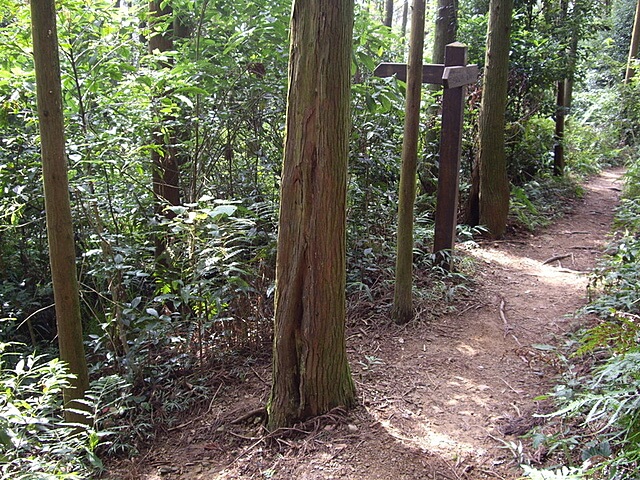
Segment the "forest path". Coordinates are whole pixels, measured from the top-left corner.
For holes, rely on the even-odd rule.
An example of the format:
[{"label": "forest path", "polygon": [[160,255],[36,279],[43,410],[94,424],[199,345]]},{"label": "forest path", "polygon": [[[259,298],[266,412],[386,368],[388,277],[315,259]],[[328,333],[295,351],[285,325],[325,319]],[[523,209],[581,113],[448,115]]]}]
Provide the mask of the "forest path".
[{"label": "forest path", "polygon": [[[508,443],[517,445],[521,436],[539,420],[533,414],[548,411],[549,406],[532,399],[551,390],[556,369],[555,353],[546,351],[543,344],[561,345],[565,335],[586,319],[576,319],[573,313],[587,302],[588,273],[609,240],[614,209],[620,199],[622,169],[613,169],[591,179],[584,186],[585,196],[574,203],[572,212],[534,235],[486,243],[467,250],[466,255],[474,258],[475,290],[453,311],[435,315],[425,308],[416,320],[403,328],[383,321],[384,310],[367,318],[358,317],[349,321],[348,348],[361,406],[345,416],[337,413],[305,426],[312,433],[302,436],[289,435],[267,444],[257,423],[229,425],[230,420],[265,403],[268,393],[269,365],[253,364],[243,383],[227,384],[219,390],[206,415],[171,432],[144,455],[121,465],[111,472],[110,478],[135,479],[283,479],[312,480],[328,479],[383,480],[518,478],[522,472]],[[545,452],[525,452],[521,454],[535,464]]]}]

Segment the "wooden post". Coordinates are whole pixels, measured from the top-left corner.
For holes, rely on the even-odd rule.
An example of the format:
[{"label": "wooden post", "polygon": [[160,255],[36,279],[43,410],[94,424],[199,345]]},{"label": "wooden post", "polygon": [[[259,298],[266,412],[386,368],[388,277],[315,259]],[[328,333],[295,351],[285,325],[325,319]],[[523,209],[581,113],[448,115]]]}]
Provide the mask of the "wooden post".
[{"label": "wooden post", "polygon": [[453,43],[446,46],[445,53],[445,70],[443,74],[443,82],[445,87],[443,95],[443,105],[437,198],[435,221],[434,253],[436,262],[446,269],[452,269],[452,253],[454,246],[457,221],[458,193],[464,105],[465,90],[466,78],[464,84],[447,82],[452,72],[458,71],[457,66],[465,67],[467,60],[467,47],[460,43]]},{"label": "wooden post", "polygon": [[[447,269],[451,269],[457,219],[457,212],[464,103],[467,85],[475,82],[479,75],[478,65],[467,65],[467,47],[463,44],[456,42],[445,46],[445,64],[431,64],[423,65],[423,83],[443,85],[444,89],[442,104],[442,118],[437,201],[435,220],[434,252],[437,263]],[[400,80],[406,81],[407,64],[398,63],[382,63],[375,68],[374,75],[381,77],[395,76]]]}]

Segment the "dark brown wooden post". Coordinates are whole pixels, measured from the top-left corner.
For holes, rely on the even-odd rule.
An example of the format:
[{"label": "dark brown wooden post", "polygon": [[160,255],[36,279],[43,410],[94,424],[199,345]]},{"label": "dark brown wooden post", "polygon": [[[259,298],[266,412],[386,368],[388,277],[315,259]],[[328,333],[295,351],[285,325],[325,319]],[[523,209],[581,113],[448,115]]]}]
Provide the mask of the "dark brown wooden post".
[{"label": "dark brown wooden post", "polygon": [[443,96],[441,136],[437,198],[435,217],[435,228],[434,247],[435,261],[441,266],[447,269],[452,269],[452,252],[454,247],[457,219],[458,193],[464,105],[465,91],[465,84],[453,86],[447,81],[449,76],[458,69],[451,69],[446,67],[460,66],[465,67],[467,60],[467,47],[459,43],[453,43],[446,46],[445,53],[445,70],[443,74],[444,91]]},{"label": "dark brown wooden post", "polygon": [[[443,268],[452,269],[452,251],[454,246],[457,212],[464,104],[466,85],[476,82],[479,74],[478,65],[467,65],[467,46],[457,42],[445,46],[445,64],[431,64],[423,65],[423,83],[443,85],[444,89],[442,104],[442,117],[438,188],[435,223],[434,251],[436,260]],[[381,77],[396,76],[399,80],[406,81],[407,64],[398,63],[381,63],[375,68],[374,75]]]}]

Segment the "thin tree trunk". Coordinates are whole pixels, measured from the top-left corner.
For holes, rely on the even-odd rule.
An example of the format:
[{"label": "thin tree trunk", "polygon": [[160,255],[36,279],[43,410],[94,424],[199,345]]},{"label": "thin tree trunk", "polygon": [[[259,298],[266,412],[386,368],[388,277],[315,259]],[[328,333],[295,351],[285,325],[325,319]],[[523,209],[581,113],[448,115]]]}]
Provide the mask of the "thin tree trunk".
[{"label": "thin tree trunk", "polygon": [[71,380],[72,388],[63,389],[66,421],[87,423],[89,417],[69,411],[69,407],[79,409],[84,408],[73,401],[82,398],[89,385],[87,366],[84,351],[79,292],[76,267],[76,256],[69,193],[67,163],[65,151],[64,125],[55,6],[54,0],[31,0],[31,11],[34,62],[36,74],[37,100],[41,142],[46,218],[60,357],[68,366],[75,378]]},{"label": "thin tree trunk", "polygon": [[[420,181],[423,193],[434,194],[437,189],[437,178],[438,174],[436,164],[439,148],[439,132],[436,125],[439,107],[438,103],[432,103],[428,108],[426,116],[427,131],[425,137],[425,159],[420,169]],[[443,64],[445,59],[445,47],[456,40],[457,24],[457,0],[438,0],[435,24],[434,41],[432,52],[432,64]],[[442,87],[432,84],[427,87],[430,92],[438,92]]]},{"label": "thin tree trunk", "polygon": [[457,0],[438,0],[437,12],[436,17],[435,24],[434,41],[432,53],[432,63],[439,64],[443,64],[445,59],[445,46],[456,41],[457,29]]},{"label": "thin tree trunk", "polygon": [[568,75],[565,80],[564,93],[564,98],[563,103],[565,108],[565,112],[568,114],[572,104],[573,89],[575,74],[577,60],[578,44],[579,40],[578,35],[578,29],[574,27],[571,38],[568,55]]},{"label": "thin tree trunk", "polygon": [[291,19],[289,81],[284,159],[282,175],[276,278],[273,377],[271,396],[267,407],[269,429],[278,429],[326,412],[337,406],[351,407],[355,401],[355,390],[346,356],[345,335],[346,233],[346,185],[350,114],[350,74],[353,21],[353,0],[294,0]]},{"label": "thin tree trunk", "polygon": [[629,83],[631,79],[635,73],[634,62],[636,58],[638,53],[638,49],[640,45],[640,0],[638,0],[635,14],[632,35],[629,52],[628,59],[627,67],[625,77],[625,83]]},{"label": "thin tree trunk", "polygon": [[385,14],[384,25],[390,28],[392,27],[393,20],[394,6],[394,1],[392,0],[386,0],[385,9]]},{"label": "thin tree trunk", "polygon": [[408,20],[409,0],[404,0],[403,7],[403,11],[401,29],[401,38],[404,40],[406,37],[406,33]]},{"label": "thin tree trunk", "polygon": [[412,15],[409,60],[407,68],[407,96],[406,100],[401,172],[399,192],[396,269],[394,300],[392,311],[392,316],[397,323],[407,323],[413,316],[412,291],[413,259],[413,252],[414,240],[413,235],[414,209],[416,189],[417,157],[421,96],[424,37],[425,0],[414,0]]},{"label": "thin tree trunk", "polygon": [[[570,51],[566,50],[560,53],[566,55],[567,65],[567,76],[556,83],[556,103],[554,145],[554,159],[553,174],[556,176],[562,176],[564,172],[564,147],[563,143],[564,139],[565,119],[566,110],[565,105],[565,90],[566,80],[570,75],[570,59],[569,57]],[[561,0],[560,5],[560,14],[558,18],[559,25],[566,25],[569,8],[569,0]]]},{"label": "thin tree trunk", "polygon": [[513,0],[491,0],[490,5],[483,93],[479,118],[479,203],[480,223],[488,228],[489,234],[496,239],[505,233],[508,216],[510,188],[507,175],[505,145],[505,114],[508,85],[510,35],[513,6]]},{"label": "thin tree trunk", "polygon": [[[179,167],[175,147],[175,139],[168,124],[172,122],[174,118],[163,115],[157,121],[152,134],[152,138],[154,146],[151,153],[153,190],[156,198],[156,212],[157,216],[164,215],[169,219],[175,215],[171,212],[165,212],[165,207],[180,205],[179,174]],[[169,28],[161,32],[153,32],[153,28],[149,40],[149,53],[160,52],[167,52],[173,50],[173,29]],[[167,3],[161,8],[163,2],[157,0],[149,2],[150,22],[152,26],[168,21],[167,17],[172,14],[171,6]],[[158,234],[156,238],[156,246],[155,257],[159,264],[168,266],[168,262],[164,255],[166,248],[166,239],[164,234]],[[166,61],[159,61],[158,68],[171,68],[171,63]],[[156,100],[160,100],[162,92]]]},{"label": "thin tree trunk", "polygon": [[564,155],[564,137],[565,115],[565,107],[564,103],[565,99],[565,80],[562,80],[557,83],[557,100],[555,126],[555,133],[554,138],[555,142],[554,149],[554,163],[553,172],[555,176],[562,176],[564,173],[565,164]]}]

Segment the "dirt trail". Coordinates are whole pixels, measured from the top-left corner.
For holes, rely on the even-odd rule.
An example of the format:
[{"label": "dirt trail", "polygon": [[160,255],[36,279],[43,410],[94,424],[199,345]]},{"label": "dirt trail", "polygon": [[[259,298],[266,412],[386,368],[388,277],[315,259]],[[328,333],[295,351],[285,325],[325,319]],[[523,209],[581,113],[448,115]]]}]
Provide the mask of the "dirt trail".
[{"label": "dirt trail", "polygon": [[[571,315],[586,302],[588,274],[609,238],[613,211],[619,199],[621,169],[605,172],[585,185],[585,197],[575,202],[574,211],[537,235],[485,243],[466,252],[475,258],[475,292],[453,312],[436,316],[424,311],[414,322],[404,328],[361,317],[350,325],[348,347],[361,406],[347,415],[330,415],[315,425],[307,425],[312,434],[276,440],[268,447],[260,439],[259,424],[228,426],[228,420],[265,403],[268,390],[268,365],[255,365],[243,384],[225,385],[205,416],[171,433],[150,452],[113,470],[110,478],[153,479],[331,479],[382,480],[518,478],[521,472],[506,442],[515,442],[537,421],[533,414],[546,408],[532,399],[550,390],[555,372],[552,356],[536,345],[562,343],[564,334],[580,322]],[[541,452],[524,452],[534,463]]]}]

